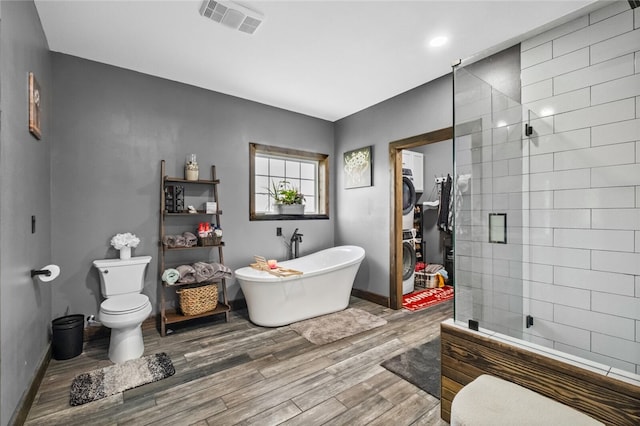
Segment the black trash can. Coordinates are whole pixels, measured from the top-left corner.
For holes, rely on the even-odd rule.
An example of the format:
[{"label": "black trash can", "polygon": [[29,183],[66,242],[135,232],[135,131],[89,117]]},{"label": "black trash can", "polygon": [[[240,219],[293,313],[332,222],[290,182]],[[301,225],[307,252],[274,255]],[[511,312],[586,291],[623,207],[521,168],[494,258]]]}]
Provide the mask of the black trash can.
[{"label": "black trash can", "polygon": [[66,360],[77,356],[81,354],[83,349],[83,335],[84,315],[79,314],[75,315],[69,315],[52,320],[52,354],[54,359],[59,360]]}]

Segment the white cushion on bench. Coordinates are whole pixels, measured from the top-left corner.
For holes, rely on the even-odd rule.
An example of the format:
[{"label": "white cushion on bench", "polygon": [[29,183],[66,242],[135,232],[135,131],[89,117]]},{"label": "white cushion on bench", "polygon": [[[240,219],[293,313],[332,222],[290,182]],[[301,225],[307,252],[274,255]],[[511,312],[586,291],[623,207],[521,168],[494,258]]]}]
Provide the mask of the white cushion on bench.
[{"label": "white cushion on bench", "polygon": [[451,426],[458,426],[485,425],[489,426],[506,425],[559,425],[604,425],[577,410],[511,382],[489,375],[481,375],[461,389],[453,399],[451,409]]}]

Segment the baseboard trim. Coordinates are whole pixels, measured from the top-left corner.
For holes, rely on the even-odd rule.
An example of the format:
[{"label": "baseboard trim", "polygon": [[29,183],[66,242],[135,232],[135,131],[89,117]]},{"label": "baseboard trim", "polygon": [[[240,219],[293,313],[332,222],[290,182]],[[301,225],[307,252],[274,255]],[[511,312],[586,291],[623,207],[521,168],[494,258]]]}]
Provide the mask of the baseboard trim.
[{"label": "baseboard trim", "polygon": [[38,390],[44,377],[48,366],[52,357],[52,347],[50,342],[46,351],[35,374],[34,378],[28,388],[23,395],[12,417],[9,421],[9,425],[23,425],[26,421],[29,412],[35,399]]},{"label": "baseboard trim", "polygon": [[352,288],[351,295],[386,307],[390,307],[390,301],[389,297],[382,296],[378,294],[354,288]]}]

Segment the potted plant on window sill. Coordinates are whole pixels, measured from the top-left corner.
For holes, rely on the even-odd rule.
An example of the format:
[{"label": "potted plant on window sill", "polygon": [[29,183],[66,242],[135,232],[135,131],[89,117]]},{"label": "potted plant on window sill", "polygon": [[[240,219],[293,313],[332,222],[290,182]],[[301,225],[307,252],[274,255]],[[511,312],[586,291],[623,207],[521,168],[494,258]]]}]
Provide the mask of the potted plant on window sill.
[{"label": "potted plant on window sill", "polygon": [[275,202],[276,213],[283,215],[300,215],[304,214],[304,205],[305,197],[298,189],[293,187],[290,182],[282,180],[277,184],[272,181],[272,188],[269,189],[269,193]]}]

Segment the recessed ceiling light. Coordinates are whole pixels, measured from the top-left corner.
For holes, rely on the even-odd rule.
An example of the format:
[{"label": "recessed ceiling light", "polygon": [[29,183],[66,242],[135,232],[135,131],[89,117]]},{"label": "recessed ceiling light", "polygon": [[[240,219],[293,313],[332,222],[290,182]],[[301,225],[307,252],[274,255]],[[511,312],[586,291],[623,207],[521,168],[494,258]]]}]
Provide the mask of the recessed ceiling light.
[{"label": "recessed ceiling light", "polygon": [[439,47],[444,45],[448,41],[447,37],[443,36],[439,36],[430,40],[429,45],[432,47]]}]

